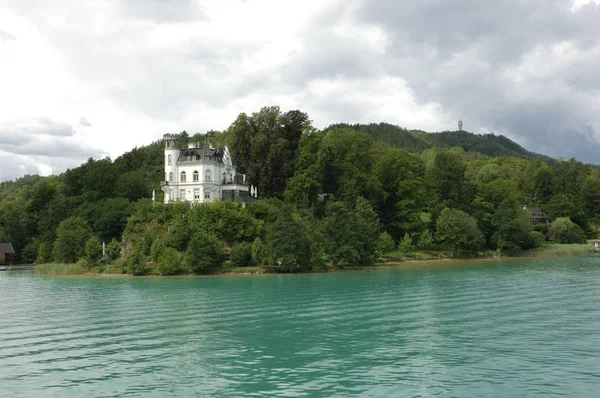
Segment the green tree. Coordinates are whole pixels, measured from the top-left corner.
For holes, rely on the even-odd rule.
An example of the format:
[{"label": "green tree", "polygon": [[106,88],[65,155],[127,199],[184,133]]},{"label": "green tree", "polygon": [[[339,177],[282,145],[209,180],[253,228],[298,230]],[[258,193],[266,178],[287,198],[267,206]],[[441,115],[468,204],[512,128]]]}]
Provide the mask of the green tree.
[{"label": "green tree", "polygon": [[530,233],[532,229],[531,221],[527,213],[523,211],[517,203],[511,199],[507,199],[501,203],[495,211],[492,217],[491,222],[495,230],[492,240],[496,245],[497,249],[509,252],[514,252],[520,250],[530,249],[534,247],[535,241]]},{"label": "green tree", "polygon": [[423,227],[420,215],[425,205],[424,201],[425,195],[424,183],[425,167],[420,158],[402,149],[388,149],[377,157],[374,166],[374,174],[377,178],[381,189],[377,199],[376,209],[380,215],[384,228],[391,234],[394,239],[399,239],[407,232],[411,233],[420,231]]},{"label": "green tree", "polygon": [[450,151],[442,151],[435,155],[431,172],[431,182],[438,201],[443,204],[449,207],[460,208],[466,209],[472,200],[472,194],[471,187],[465,177],[467,166],[461,155]]},{"label": "green tree", "polygon": [[376,254],[377,244],[381,230],[381,226],[378,215],[368,201],[363,197],[357,197],[354,214],[356,222],[356,230],[360,232],[360,242],[357,246],[359,254],[359,264],[369,264],[374,262]]},{"label": "green tree", "polygon": [[253,244],[248,242],[238,242],[232,246],[229,258],[233,265],[237,267],[243,267],[248,266],[252,264],[252,248]]},{"label": "green tree", "polygon": [[586,240],[585,232],[576,224],[566,217],[557,218],[551,225],[548,232],[550,240],[555,242],[564,244],[579,243],[584,243]]},{"label": "green tree", "polygon": [[240,172],[246,173],[250,183],[258,187],[260,197],[280,197],[284,191],[287,180],[293,176],[298,145],[303,132],[312,129],[307,114],[296,110],[282,113],[278,106],[264,107],[259,111],[249,116],[244,113],[240,114],[234,123],[229,127],[228,134],[232,139],[231,151]]},{"label": "green tree", "polygon": [[572,217],[575,212],[575,205],[571,199],[567,195],[563,194],[557,194],[552,197],[544,207],[544,209],[553,220],[560,217]]},{"label": "green tree", "polygon": [[403,238],[399,244],[399,250],[404,253],[410,252],[413,251],[413,243],[412,239],[408,233],[405,233],[405,234]]},{"label": "green tree", "polygon": [[138,244],[134,246],[133,251],[127,259],[126,264],[127,273],[138,276],[141,275],[145,275],[147,271],[146,268],[146,257],[144,253],[143,245]]},{"label": "green tree", "polygon": [[596,173],[586,178],[586,179],[583,183],[581,191],[581,197],[583,208],[588,215],[592,218],[594,217],[598,218],[600,214],[600,173]]},{"label": "green tree", "polygon": [[39,244],[37,255],[36,263],[39,264],[44,264],[52,262],[53,257],[52,253],[53,249],[53,242],[43,241]]},{"label": "green tree", "polygon": [[264,264],[266,260],[266,247],[264,243],[259,236],[257,237],[252,244],[251,250],[252,258],[253,262],[258,265]]},{"label": "green tree", "polygon": [[433,244],[433,236],[430,230],[426,229],[428,230],[423,231],[420,236],[417,245],[418,248],[424,250],[428,250],[432,248]]},{"label": "green tree", "polygon": [[193,236],[189,243],[187,251],[187,262],[188,266],[193,272],[197,273],[213,267],[219,266],[223,260],[223,246],[221,241],[212,233],[201,230],[198,230]]},{"label": "green tree", "polygon": [[85,246],[85,254],[87,259],[92,266],[100,262],[102,258],[102,243],[97,236],[93,235],[86,241]]},{"label": "green tree", "polygon": [[85,257],[85,248],[87,240],[91,237],[92,233],[86,222],[82,218],[76,217],[71,217],[61,222],[57,230],[57,237],[53,249],[53,255],[54,261],[61,263],[74,263],[80,258]]},{"label": "green tree", "polygon": [[327,205],[326,216],[322,221],[323,229],[323,234],[326,238],[325,251],[334,266],[338,266],[342,260],[350,264],[358,263],[358,253],[355,247],[357,246],[359,236],[355,228],[353,215],[346,203],[340,202],[332,202]]},{"label": "green tree", "polygon": [[377,252],[380,254],[384,254],[390,252],[394,250],[396,246],[396,244],[394,240],[390,234],[384,231],[380,235],[377,244]]},{"label": "green tree", "polygon": [[483,237],[477,226],[476,220],[468,214],[460,210],[456,209],[445,208],[438,219],[436,227],[436,238],[440,241],[450,245],[453,249],[455,255],[464,250],[471,251],[479,249],[483,241]]},{"label": "green tree", "polygon": [[85,173],[81,180],[83,197],[85,201],[95,201],[104,198],[111,197],[114,193],[118,176],[116,166],[115,168],[112,162],[108,157],[104,159],[95,161],[88,161]]},{"label": "green tree", "polygon": [[169,247],[165,247],[160,253],[157,259],[156,263],[158,271],[162,275],[174,275],[181,274],[184,270],[182,263],[182,254],[176,250]]},{"label": "green tree", "polygon": [[119,258],[120,254],[120,247],[118,242],[116,239],[112,239],[106,247],[105,251],[106,259],[107,263],[110,263]]},{"label": "green tree", "polygon": [[299,219],[298,215],[293,212],[291,208],[285,208],[279,214],[276,220],[269,227],[267,232],[266,247],[265,254],[267,265],[278,267],[282,272],[295,272],[311,268],[312,252],[312,244],[309,233],[304,223]]},{"label": "green tree", "polygon": [[372,141],[366,134],[349,129],[334,129],[328,131],[321,143],[318,154],[318,166],[322,176],[322,187],[325,194],[332,194],[336,198],[345,200],[352,203],[360,196],[367,196],[373,191],[375,184],[371,172],[373,162]]}]

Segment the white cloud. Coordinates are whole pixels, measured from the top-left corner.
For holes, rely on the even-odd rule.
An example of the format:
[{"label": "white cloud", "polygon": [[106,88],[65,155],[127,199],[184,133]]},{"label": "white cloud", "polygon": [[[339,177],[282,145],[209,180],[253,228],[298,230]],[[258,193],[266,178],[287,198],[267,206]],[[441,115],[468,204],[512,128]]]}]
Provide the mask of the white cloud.
[{"label": "white cloud", "polygon": [[[435,130],[453,129],[461,116],[471,131],[490,129],[516,138],[523,143],[538,142],[543,135],[597,136],[600,120],[600,74],[595,71],[600,57],[597,23],[600,13],[597,2],[560,0],[481,3],[452,0],[415,0],[400,2],[389,0],[310,0],[299,2],[272,0],[141,1],[111,0],[101,2],[66,0],[59,5],[28,0],[6,0],[0,7],[0,108],[0,126],[28,126],[29,130],[18,130],[30,139],[43,129],[49,147],[64,145],[63,158],[42,159],[25,143],[12,152],[20,167],[11,167],[0,178],[13,178],[31,170],[60,172],[73,165],[68,150],[99,157],[109,153],[113,158],[127,150],[159,139],[165,132],[220,130],[226,128],[240,112],[253,112],[268,104],[305,111],[319,128],[338,122],[389,122],[412,128]],[[589,160],[589,155],[550,138],[544,150],[553,155],[576,155]],[[67,134],[68,141],[55,141],[58,133]],[[28,141],[17,137],[0,136],[1,140]],[[44,118],[52,121],[51,126],[42,126]]]}]

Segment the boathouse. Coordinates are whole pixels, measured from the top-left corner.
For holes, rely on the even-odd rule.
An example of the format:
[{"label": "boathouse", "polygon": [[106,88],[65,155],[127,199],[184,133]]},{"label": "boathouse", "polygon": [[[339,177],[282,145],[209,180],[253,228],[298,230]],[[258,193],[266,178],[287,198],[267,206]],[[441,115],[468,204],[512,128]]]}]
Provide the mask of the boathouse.
[{"label": "boathouse", "polygon": [[10,261],[10,256],[15,253],[11,243],[1,243],[0,241],[0,264],[8,264]]}]

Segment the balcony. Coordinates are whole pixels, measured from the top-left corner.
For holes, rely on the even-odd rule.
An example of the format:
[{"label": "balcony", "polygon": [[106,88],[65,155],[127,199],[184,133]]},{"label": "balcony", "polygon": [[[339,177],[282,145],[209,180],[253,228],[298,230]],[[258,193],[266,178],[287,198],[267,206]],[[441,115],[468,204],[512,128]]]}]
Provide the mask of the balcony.
[{"label": "balcony", "polygon": [[247,182],[244,182],[244,175],[240,173],[237,173],[233,176],[227,176],[223,177],[221,181],[221,185],[241,185],[248,186]]}]

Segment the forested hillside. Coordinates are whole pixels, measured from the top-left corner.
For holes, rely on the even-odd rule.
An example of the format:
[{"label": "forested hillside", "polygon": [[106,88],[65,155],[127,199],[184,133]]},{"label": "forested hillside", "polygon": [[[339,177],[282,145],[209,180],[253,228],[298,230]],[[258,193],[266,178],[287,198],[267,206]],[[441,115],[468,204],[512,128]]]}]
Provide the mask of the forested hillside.
[{"label": "forested hillside", "polygon": [[336,124],[329,127],[324,132],[337,128],[348,128],[364,132],[375,140],[380,140],[392,146],[403,148],[412,152],[420,152],[426,149],[459,147],[468,152],[477,152],[491,157],[506,156],[512,156],[526,159],[543,161],[551,165],[555,161],[550,157],[528,151],[505,136],[492,134],[475,134],[464,131],[450,131],[431,133],[418,130],[409,130],[386,123],[378,124],[357,124],[353,125],[343,124]]},{"label": "forested hillside", "polygon": [[[259,263],[292,272],[326,264],[349,265],[371,263],[378,255],[398,244],[405,249],[443,249],[465,256],[485,249],[513,252],[534,247],[549,239],[559,242],[577,242],[596,235],[600,217],[600,174],[598,167],[573,160],[555,160],[528,151],[501,135],[477,135],[465,132],[428,133],[406,130],[389,124],[353,125],[338,124],[321,131],[313,128],[308,115],[298,110],[283,112],[277,107],[266,107],[251,115],[241,113],[226,131],[191,135],[181,132],[182,140],[200,142],[208,138],[213,146],[229,144],[235,165],[259,191],[260,200],[246,206],[224,202],[200,206],[150,204],[151,191],[156,189],[157,201],[161,203],[164,155],[162,141],[134,149],[115,159],[92,159],[55,177],[25,176],[17,180],[0,183],[0,241],[12,242],[20,261],[74,262],[83,257],[95,263],[101,240],[110,245],[113,254],[118,241],[125,240],[125,255],[118,260],[131,273],[143,273],[146,262],[158,264],[161,273],[196,272],[222,264],[245,265]],[[534,227],[522,206],[543,209],[556,222]]]}]

